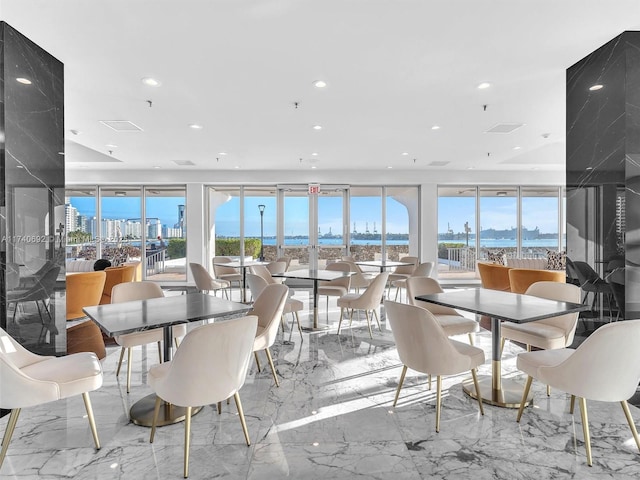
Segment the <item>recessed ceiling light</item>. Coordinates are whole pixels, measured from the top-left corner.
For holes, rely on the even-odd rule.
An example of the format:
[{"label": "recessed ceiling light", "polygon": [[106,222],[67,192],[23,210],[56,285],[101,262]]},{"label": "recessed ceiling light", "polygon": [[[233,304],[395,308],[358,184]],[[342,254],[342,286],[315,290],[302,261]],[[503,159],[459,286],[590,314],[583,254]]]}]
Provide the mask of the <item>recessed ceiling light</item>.
[{"label": "recessed ceiling light", "polygon": [[514,150],[519,150],[523,147],[518,146],[514,146],[513,149]]},{"label": "recessed ceiling light", "polygon": [[328,84],[324,81],[322,80],[318,80],[314,82],[314,86],[318,88],[325,88],[327,85]]},{"label": "recessed ceiling light", "polygon": [[311,153],[312,156],[318,156],[318,153],[316,152]]},{"label": "recessed ceiling light", "polygon": [[203,126],[199,124],[189,124],[189,128],[196,130],[199,130],[203,128]]},{"label": "recessed ceiling light", "polygon": [[387,169],[391,169],[394,167],[391,166],[387,166]]},{"label": "recessed ceiling light", "polygon": [[483,82],[479,84],[478,84],[477,88],[480,89],[486,89],[490,87],[492,85],[488,82]]},{"label": "recessed ceiling light", "polygon": [[472,170],[476,167],[470,166],[466,168],[468,169],[466,170]]},{"label": "recessed ceiling light", "polygon": [[590,91],[595,91],[599,90],[603,88],[603,85],[601,84],[595,84],[590,87],[589,88]]},{"label": "recessed ceiling light", "polygon": [[158,166],[153,166],[154,169],[159,169],[162,167]]},{"label": "recessed ceiling light", "polygon": [[313,442],[312,445],[316,447],[319,446],[319,442]]},{"label": "recessed ceiling light", "polygon": [[27,85],[31,85],[32,83],[32,81],[26,78],[22,77],[18,77],[17,79],[16,77],[16,81],[22,84]]},{"label": "recessed ceiling light", "polygon": [[323,127],[320,125],[315,125],[314,124],[313,129],[317,130],[321,130]]},{"label": "recessed ceiling light", "polygon": [[109,148],[118,148],[118,146],[114,144],[106,144],[105,146]]},{"label": "recessed ceiling light", "polygon": [[441,127],[438,125],[434,125],[430,128],[433,130],[439,130]]},{"label": "recessed ceiling light", "polygon": [[400,155],[404,156],[408,156],[410,154],[408,152],[404,152]]},{"label": "recessed ceiling light", "polygon": [[154,78],[150,77],[145,77],[141,79],[142,83],[148,86],[155,87],[157,87],[161,85],[160,81]]},{"label": "recessed ceiling light", "polygon": [[227,153],[225,152],[218,152],[218,155],[223,156],[227,155]]},{"label": "recessed ceiling light", "polygon": [[315,169],[318,167],[314,165],[313,166],[312,164],[311,169]]},{"label": "recessed ceiling light", "polygon": [[234,168],[237,169],[241,168],[240,167],[236,165]]}]

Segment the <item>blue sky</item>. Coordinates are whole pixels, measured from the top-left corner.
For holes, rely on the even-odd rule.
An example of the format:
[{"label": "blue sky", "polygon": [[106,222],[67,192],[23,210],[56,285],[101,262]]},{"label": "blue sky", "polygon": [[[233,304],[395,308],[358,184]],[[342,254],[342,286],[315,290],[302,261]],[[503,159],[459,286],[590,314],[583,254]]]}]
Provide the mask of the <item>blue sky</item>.
[{"label": "blue sky", "polygon": [[[146,212],[147,218],[159,218],[162,224],[171,227],[178,221],[178,205],[185,204],[184,197],[156,197],[147,199]],[[141,205],[140,198],[120,198],[106,197],[102,199],[102,218],[111,219],[116,219],[141,218]],[[91,197],[71,197],[68,201],[78,210],[80,214],[92,217],[95,216],[95,198]]]}]

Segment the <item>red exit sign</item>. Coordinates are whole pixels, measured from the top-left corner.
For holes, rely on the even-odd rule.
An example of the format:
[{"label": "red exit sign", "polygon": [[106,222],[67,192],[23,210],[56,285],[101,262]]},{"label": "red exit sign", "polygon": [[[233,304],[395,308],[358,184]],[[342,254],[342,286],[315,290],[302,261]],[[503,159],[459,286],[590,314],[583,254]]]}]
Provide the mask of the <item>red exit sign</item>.
[{"label": "red exit sign", "polygon": [[308,187],[308,194],[311,195],[316,195],[320,193],[320,184],[314,184],[316,183],[312,184],[309,184]]}]

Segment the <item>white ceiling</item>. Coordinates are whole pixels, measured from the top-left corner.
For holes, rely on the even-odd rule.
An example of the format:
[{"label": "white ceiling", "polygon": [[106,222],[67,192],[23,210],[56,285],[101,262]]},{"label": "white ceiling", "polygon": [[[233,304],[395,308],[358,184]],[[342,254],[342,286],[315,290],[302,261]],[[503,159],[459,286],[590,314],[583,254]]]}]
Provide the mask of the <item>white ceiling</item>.
[{"label": "white ceiling", "polygon": [[[0,0],[0,17],[65,63],[65,105],[66,157],[68,169],[90,169],[231,170],[249,170],[336,169],[463,170],[562,170],[565,157],[565,69],[625,30],[640,30],[640,0],[261,0]],[[116,132],[98,122],[102,120],[130,120],[145,131],[134,133]],[[509,134],[484,133],[498,123],[520,123],[525,125]],[[143,85],[141,78],[151,76],[163,82],[157,89]],[[325,89],[314,88],[314,80],[327,81]],[[178,166],[175,161],[191,160],[194,166]],[[491,82],[490,89],[478,90],[478,83]],[[202,131],[188,128],[192,123],[202,124]],[[450,162],[443,166],[429,166],[433,162]]]}]

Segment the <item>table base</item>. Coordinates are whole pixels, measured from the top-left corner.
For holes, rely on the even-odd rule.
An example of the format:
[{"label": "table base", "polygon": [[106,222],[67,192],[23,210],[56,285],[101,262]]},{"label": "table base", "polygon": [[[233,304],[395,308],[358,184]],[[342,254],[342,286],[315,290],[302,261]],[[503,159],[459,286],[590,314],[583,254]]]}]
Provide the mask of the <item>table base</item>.
[{"label": "table base", "polygon": [[[130,419],[135,425],[150,427],[152,426],[156,395],[151,394],[136,402],[130,409]],[[186,408],[172,405],[162,401],[157,422],[157,427],[178,423],[185,420]],[[194,407],[192,410],[192,416],[200,411],[203,407]]]},{"label": "table base", "polygon": [[316,332],[325,331],[329,330],[330,327],[325,325],[326,326],[320,326],[308,327],[302,326],[301,328],[303,332]]},{"label": "table base", "polygon": [[[519,408],[521,402],[524,389],[524,385],[514,380],[501,378],[501,389],[495,391],[492,386],[492,378],[489,376],[477,376],[483,403],[506,408]],[[472,379],[463,380],[463,391],[474,399],[477,398],[475,388]],[[530,405],[534,396],[530,393],[526,401],[525,406]]]}]

